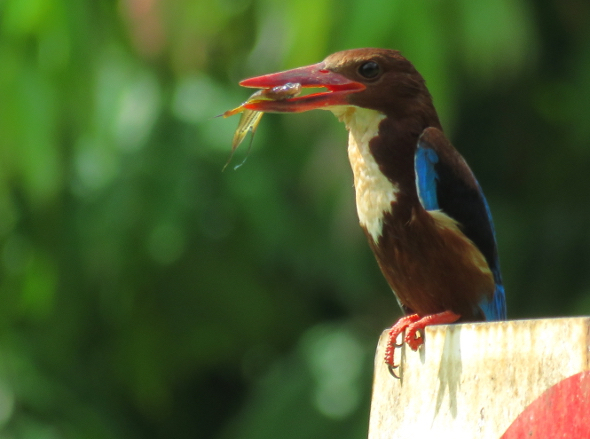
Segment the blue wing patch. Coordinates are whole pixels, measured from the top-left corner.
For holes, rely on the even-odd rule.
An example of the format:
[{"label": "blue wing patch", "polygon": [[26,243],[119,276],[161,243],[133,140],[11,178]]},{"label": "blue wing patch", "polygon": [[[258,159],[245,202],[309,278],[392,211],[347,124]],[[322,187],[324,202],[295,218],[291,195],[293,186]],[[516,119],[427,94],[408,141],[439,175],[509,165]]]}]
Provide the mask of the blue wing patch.
[{"label": "blue wing patch", "polygon": [[464,235],[472,241],[484,256],[492,272],[496,286],[494,294],[491,298],[484,297],[477,305],[483,313],[486,320],[500,320],[506,318],[505,294],[500,271],[493,223],[489,207],[480,186],[466,163],[450,144],[442,132],[435,128],[427,128],[419,140],[414,159],[417,191],[421,203],[426,211],[440,210],[458,222]]},{"label": "blue wing patch", "polygon": [[439,208],[437,193],[437,186],[438,174],[435,167],[439,160],[437,153],[432,148],[422,147],[419,143],[415,156],[416,185],[418,190],[418,195],[421,203],[426,210],[438,210]]},{"label": "blue wing patch", "polygon": [[[498,254],[497,255],[497,250],[494,255],[493,263],[490,265],[496,286],[494,294],[491,300],[484,299],[478,304],[484,313],[487,321],[503,320],[507,319],[505,299],[505,291],[502,283],[502,279],[500,271]],[[490,229],[495,242],[495,238],[496,234],[490,209],[479,183],[476,182],[479,194],[484,205]]]},{"label": "blue wing patch", "polygon": [[487,321],[505,320],[507,316],[506,316],[505,293],[503,285],[500,283],[498,283],[496,274],[494,271],[494,277],[496,281],[496,288],[493,296],[491,300],[484,299],[480,301],[478,305],[483,312],[485,316]]}]

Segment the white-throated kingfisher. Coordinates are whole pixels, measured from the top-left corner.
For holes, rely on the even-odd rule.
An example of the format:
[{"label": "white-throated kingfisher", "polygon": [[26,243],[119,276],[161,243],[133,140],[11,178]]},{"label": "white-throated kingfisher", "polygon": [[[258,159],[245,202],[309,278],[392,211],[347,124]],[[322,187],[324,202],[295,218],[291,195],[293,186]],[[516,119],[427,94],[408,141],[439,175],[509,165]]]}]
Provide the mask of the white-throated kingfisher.
[{"label": "white-throated kingfisher", "polygon": [[481,188],[467,164],[445,136],[424,79],[407,59],[395,50],[366,48],[336,52],[317,64],[243,80],[241,86],[266,89],[295,82],[306,88],[325,88],[321,92],[276,101],[268,100],[243,104],[246,109],[267,112],[300,112],[318,109],[330,110],[345,124],[349,133],[348,154],[353,173],[358,217],[379,265],[405,314],[391,329],[386,361],[392,367],[396,337],[405,330],[405,342],[415,351],[424,340],[418,331],[428,325],[458,322],[502,320],[506,318],[505,297],[498,260],[494,229],[489,209]]}]

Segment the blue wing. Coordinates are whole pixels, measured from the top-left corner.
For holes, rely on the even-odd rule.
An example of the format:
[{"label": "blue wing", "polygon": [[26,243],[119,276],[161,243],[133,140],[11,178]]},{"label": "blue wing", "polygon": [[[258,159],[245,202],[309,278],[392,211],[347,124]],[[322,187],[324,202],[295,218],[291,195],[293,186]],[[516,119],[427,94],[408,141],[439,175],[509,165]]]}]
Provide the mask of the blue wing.
[{"label": "blue wing", "polygon": [[485,316],[486,320],[501,320],[506,318],[505,294],[500,271],[494,227],[489,207],[480,186],[465,161],[453,147],[441,131],[435,128],[427,128],[419,138],[415,159],[416,184],[421,204],[427,210],[440,210],[458,222],[465,236],[469,238],[483,254],[493,274],[496,287],[493,297],[484,299],[478,304]]}]

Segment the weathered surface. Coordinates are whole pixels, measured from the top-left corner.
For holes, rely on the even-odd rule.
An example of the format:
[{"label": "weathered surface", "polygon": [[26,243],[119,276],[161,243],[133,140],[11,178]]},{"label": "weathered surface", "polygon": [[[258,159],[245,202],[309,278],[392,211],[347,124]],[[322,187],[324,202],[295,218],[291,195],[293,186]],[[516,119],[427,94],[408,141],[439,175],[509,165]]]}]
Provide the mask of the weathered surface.
[{"label": "weathered surface", "polygon": [[425,344],[416,353],[406,348],[398,349],[396,360],[402,362],[401,381],[392,377],[383,361],[387,332],[382,333],[376,355],[374,384],[369,431],[369,439],[467,438],[498,439],[525,408],[547,389],[566,378],[589,369],[590,317],[577,318],[551,319],[427,327]]}]

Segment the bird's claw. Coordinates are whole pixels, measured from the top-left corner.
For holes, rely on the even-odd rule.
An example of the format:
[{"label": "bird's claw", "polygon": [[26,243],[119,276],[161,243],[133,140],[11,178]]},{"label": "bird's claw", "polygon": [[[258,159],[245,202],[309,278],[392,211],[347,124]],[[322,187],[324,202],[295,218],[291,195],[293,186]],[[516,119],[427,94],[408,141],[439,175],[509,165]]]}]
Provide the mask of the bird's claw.
[{"label": "bird's claw", "polygon": [[[399,369],[401,365],[396,365],[394,356],[396,348],[401,348],[405,342],[415,350],[413,346],[419,346],[422,342],[423,338],[421,337],[414,341],[416,330],[403,336],[401,343],[397,343],[397,337],[401,334],[414,323],[421,319],[417,314],[402,317],[390,330],[388,336],[388,342],[385,353],[385,362],[388,366],[390,374],[399,380],[401,374],[394,373],[395,369]],[[413,339],[410,341],[409,336]]]},{"label": "bird's claw", "polygon": [[388,365],[388,368],[390,375],[399,380],[400,378],[401,380],[401,376],[396,373],[396,369],[399,369],[400,366],[398,365],[396,366],[392,365]]},{"label": "bird's claw", "polygon": [[417,351],[420,346],[424,343],[424,338],[422,332],[419,328],[414,327],[414,325],[410,325],[406,330],[406,334],[404,340],[406,343],[413,351]]},{"label": "bird's claw", "polygon": [[[385,363],[388,365],[391,375],[399,379],[399,375],[393,372],[401,366],[396,364],[394,357],[395,349],[402,347],[404,342],[414,351],[417,351],[420,346],[424,343],[424,333],[423,331],[426,326],[438,324],[449,324],[457,321],[461,316],[450,311],[446,311],[436,314],[428,315],[422,318],[416,314],[406,316],[402,318],[390,329],[388,342],[385,353]],[[405,331],[401,344],[397,342],[397,337]]]}]

